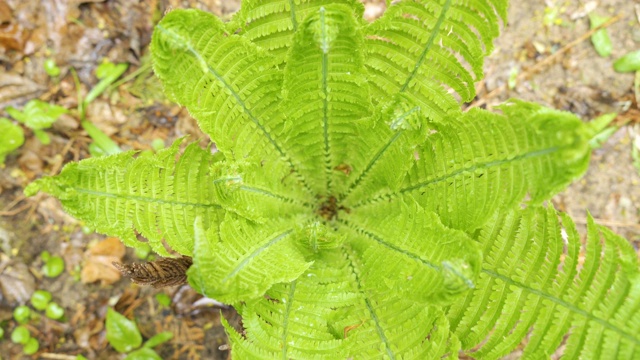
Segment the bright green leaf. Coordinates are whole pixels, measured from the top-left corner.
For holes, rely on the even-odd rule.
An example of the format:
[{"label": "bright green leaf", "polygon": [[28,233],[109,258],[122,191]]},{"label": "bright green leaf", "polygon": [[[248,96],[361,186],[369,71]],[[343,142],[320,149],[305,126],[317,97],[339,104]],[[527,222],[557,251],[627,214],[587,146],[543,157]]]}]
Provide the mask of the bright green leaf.
[{"label": "bright green leaf", "polygon": [[640,70],[640,50],[630,52],[625,55],[614,62],[614,70],[618,72],[631,72]]},{"label": "bright green leaf", "polygon": [[56,77],[60,75],[60,69],[52,58],[49,58],[45,60],[44,65],[44,69],[47,74],[52,77]]},{"label": "bright green leaf", "polygon": [[84,105],[85,107],[99,96],[114,82],[128,69],[128,64],[124,63],[118,64],[114,64],[107,61],[98,66],[96,70],[96,75],[100,80],[96,86],[92,88],[84,99]]},{"label": "bright green leaf", "polygon": [[[600,29],[594,33],[591,37],[591,41],[599,55],[603,57],[607,57],[611,55],[612,49],[613,48],[611,40],[608,33],[607,29]],[[601,25],[610,19],[607,17],[602,17],[592,12],[589,15],[591,30]]]},{"label": "bright green leaf", "polygon": [[142,342],[142,337],[135,322],[128,319],[111,308],[108,308],[107,312],[106,321],[107,340],[114,349],[121,353],[129,352],[141,346]]},{"label": "bright green leaf", "polygon": [[167,294],[163,293],[159,293],[154,296],[159,304],[165,307],[169,307],[171,304],[171,299]]},{"label": "bright green leaf", "polygon": [[24,142],[24,135],[23,131],[21,127],[12,123],[9,119],[4,118],[0,118],[0,165],[4,164],[5,157],[16,149],[20,147]]},{"label": "bright green leaf", "polygon": [[22,305],[15,308],[13,314],[14,319],[20,324],[24,324],[28,322],[30,318],[31,312],[30,308],[24,305]]},{"label": "bright green leaf", "polygon": [[39,349],[39,342],[34,338],[29,338],[29,340],[24,344],[23,349],[23,353],[26,355],[32,355],[36,353]]},{"label": "bright green leaf", "polygon": [[32,295],[30,300],[33,307],[38,310],[43,311],[47,308],[47,306],[52,299],[52,295],[50,292],[43,290],[36,290]]},{"label": "bright green leaf", "polygon": [[25,326],[21,325],[15,328],[12,332],[11,337],[11,341],[15,343],[21,344],[25,344],[30,340],[31,336],[29,331]]},{"label": "bright green leaf", "polygon": [[69,111],[62,106],[55,105],[36,99],[29,101],[21,111],[9,106],[6,110],[9,114],[11,116],[18,121],[25,124],[28,127],[34,130],[40,130],[50,128],[53,123],[63,114],[67,113]]},{"label": "bright green leaf", "polygon": [[52,302],[47,305],[46,311],[45,313],[48,318],[56,320],[61,319],[64,315],[64,309],[59,305],[56,303]]},{"label": "bright green leaf", "polygon": [[54,278],[60,275],[64,271],[65,265],[64,261],[61,257],[57,256],[51,256],[45,263],[42,268],[43,274],[50,278]]},{"label": "bright green leaf", "polygon": [[90,122],[85,120],[81,122],[82,126],[89,135],[94,141],[94,142],[90,144],[90,149],[92,156],[114,155],[122,152],[119,146],[104,133],[100,129]]},{"label": "bright green leaf", "polygon": [[173,337],[173,333],[168,331],[167,331],[156,334],[145,342],[143,346],[147,348],[152,348],[168,341],[172,339]]},{"label": "bright green leaf", "polygon": [[34,130],[34,134],[39,141],[44,145],[46,145],[50,144],[51,140],[49,136],[45,131],[41,130]]},{"label": "bright green leaf", "polygon": [[124,360],[162,360],[162,358],[152,349],[147,347],[143,347],[130,353],[126,356]]}]

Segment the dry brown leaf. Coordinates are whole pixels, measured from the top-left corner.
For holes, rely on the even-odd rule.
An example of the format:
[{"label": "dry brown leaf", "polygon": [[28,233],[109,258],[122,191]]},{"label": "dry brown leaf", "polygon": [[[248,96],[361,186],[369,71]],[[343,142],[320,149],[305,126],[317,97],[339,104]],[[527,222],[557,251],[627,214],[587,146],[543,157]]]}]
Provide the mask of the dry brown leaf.
[{"label": "dry brown leaf", "polygon": [[14,105],[25,100],[35,98],[45,91],[44,87],[36,83],[31,80],[16,74],[0,71],[0,108],[3,108],[9,105]]},{"label": "dry brown leaf", "polygon": [[107,238],[98,243],[86,252],[86,257],[85,264],[81,273],[81,281],[84,283],[90,283],[100,281],[102,285],[106,285],[113,284],[121,278],[120,272],[111,264],[121,261],[125,253],[125,246],[116,238]]}]

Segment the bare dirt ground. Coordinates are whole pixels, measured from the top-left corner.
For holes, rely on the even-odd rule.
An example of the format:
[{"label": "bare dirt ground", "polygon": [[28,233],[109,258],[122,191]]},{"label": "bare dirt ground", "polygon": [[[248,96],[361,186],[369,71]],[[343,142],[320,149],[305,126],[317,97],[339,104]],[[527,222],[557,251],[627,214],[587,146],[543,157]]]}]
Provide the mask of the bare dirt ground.
[{"label": "bare dirt ground", "polygon": [[[28,326],[40,342],[40,351],[32,358],[53,359],[74,359],[78,353],[90,359],[113,359],[119,356],[108,344],[105,337],[104,320],[107,307],[112,306],[126,315],[135,317],[145,339],[161,331],[172,331],[175,339],[157,348],[163,359],[227,359],[226,337],[219,322],[221,314],[237,325],[240,320],[234,310],[212,306],[187,286],[159,290],[138,287],[105,269],[113,260],[138,261],[132,250],[125,251],[100,235],[83,233],[81,224],[65,215],[57,201],[42,194],[26,200],[21,191],[31,181],[44,175],[57,173],[65,163],[87,157],[90,139],[80,126],[77,115],[78,96],[70,69],[77,71],[84,95],[96,84],[95,69],[105,58],[115,63],[130,63],[128,75],[148,66],[147,51],[153,26],[167,9],[195,7],[227,17],[239,8],[238,0],[164,0],[138,1],[111,0],[0,0],[0,117],[6,117],[6,106],[21,107],[29,99],[37,98],[72,109],[48,131],[52,143],[44,146],[28,131],[24,146],[7,158],[6,166],[0,169],[0,325],[5,331],[4,340],[0,340],[0,359],[21,359],[21,349],[9,341],[8,336],[15,325],[11,315],[16,305],[25,302],[36,288],[48,290],[65,310],[65,321],[54,321],[44,317]],[[552,201],[556,207],[568,212],[579,224],[585,224],[587,208],[594,217],[634,243],[640,242],[640,176],[632,164],[630,129],[640,123],[640,113],[633,91],[634,75],[613,72],[612,60],[640,47],[640,4],[630,0],[564,1],[512,1],[508,22],[492,56],[486,62],[486,80],[478,84],[478,98],[471,105],[492,106],[512,96],[575,112],[587,121],[603,113],[618,112],[617,124],[627,123],[594,154],[589,172]],[[153,141],[160,138],[167,145],[180,136],[204,137],[186,111],[164,100],[158,83],[147,69],[94,101],[87,110],[87,118],[125,149],[150,149]],[[588,9],[605,16],[622,17],[607,29],[613,42],[613,55],[607,59],[599,57],[589,40],[566,46],[589,30]],[[49,279],[42,275],[40,253],[44,250],[63,257],[67,268],[60,277]],[[533,66],[550,57],[554,61],[512,86],[506,86],[513,74],[529,75]],[[45,59],[54,59],[62,71],[59,77],[52,78],[42,70]],[[382,1],[370,0],[365,15],[372,18],[384,11]],[[163,308],[153,296],[163,292],[171,298],[171,306]],[[566,47],[561,56],[553,55]]]}]

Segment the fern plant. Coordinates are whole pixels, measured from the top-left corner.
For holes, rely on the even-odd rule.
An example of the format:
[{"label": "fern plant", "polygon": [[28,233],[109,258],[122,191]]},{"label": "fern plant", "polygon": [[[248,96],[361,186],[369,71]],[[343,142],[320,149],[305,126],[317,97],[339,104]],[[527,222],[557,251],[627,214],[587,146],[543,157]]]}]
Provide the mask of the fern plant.
[{"label": "fern plant", "polygon": [[227,24],[210,14],[193,10],[173,10],[156,26],[152,41],[153,67],[170,98],[187,108],[216,145],[217,151],[190,143],[181,153],[184,138],[153,156],[137,156],[134,151],[68,164],[58,176],[39,179],[25,190],[30,195],[41,189],[59,198],[67,211],[102,233],[119,236],[127,246],[138,247],[141,234],[157,254],[192,257],[187,279],[194,289],[209,297],[234,305],[244,318],[241,334],[225,323],[235,359],[322,359],[358,358],[419,359],[457,358],[461,351],[478,358],[500,358],[524,341],[525,358],[543,358],[560,351],[568,358],[640,358],[640,287],[637,259],[627,242],[589,220],[587,244],[583,246],[570,219],[543,203],[586,171],[591,151],[589,141],[600,130],[571,114],[512,99],[495,113],[476,109],[463,113],[458,102],[474,98],[474,82],[481,78],[483,58],[490,50],[506,12],[506,0],[403,0],[392,4],[380,19],[370,24],[362,19],[363,7],[357,0],[245,0],[240,11]]}]

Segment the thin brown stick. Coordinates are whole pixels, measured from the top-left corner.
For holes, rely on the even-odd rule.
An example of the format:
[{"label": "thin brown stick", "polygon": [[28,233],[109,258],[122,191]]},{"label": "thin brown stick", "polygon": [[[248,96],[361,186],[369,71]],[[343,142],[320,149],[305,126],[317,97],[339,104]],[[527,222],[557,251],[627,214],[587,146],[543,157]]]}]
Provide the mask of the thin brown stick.
[{"label": "thin brown stick", "polygon": [[17,214],[26,210],[30,208],[33,205],[30,203],[28,203],[16,209],[14,209],[10,211],[0,211],[0,216],[6,216],[8,217],[17,215]]},{"label": "thin brown stick", "polygon": [[[537,63],[533,66],[525,71],[519,74],[516,79],[516,82],[519,82],[530,77],[557,60],[562,55],[580,43],[590,38],[593,34],[599,30],[610,26],[623,18],[623,15],[617,15],[604,23],[592,29],[564,46],[561,49]],[[469,105],[467,109],[470,109],[475,107],[479,107],[486,104],[488,100],[507,90],[508,84],[506,83],[493,90],[475,102]]]},{"label": "thin brown stick", "polygon": [[[632,228],[640,231],[640,224],[629,222],[622,222],[611,220],[602,219],[594,218],[595,222],[600,225],[604,225],[610,227]],[[587,218],[574,218],[574,223],[583,225],[587,224]]]},{"label": "thin brown stick", "polygon": [[40,358],[48,359],[61,360],[73,360],[77,359],[77,356],[63,354],[49,353],[41,353],[43,354],[39,354]]}]

